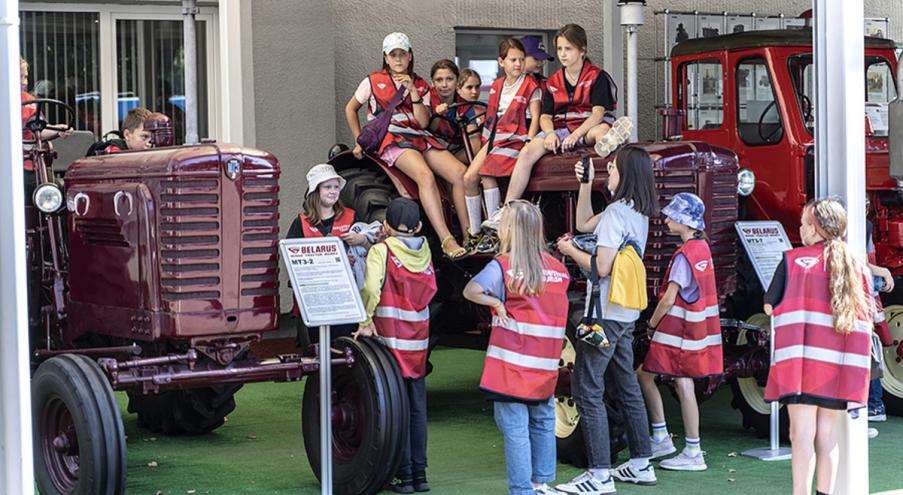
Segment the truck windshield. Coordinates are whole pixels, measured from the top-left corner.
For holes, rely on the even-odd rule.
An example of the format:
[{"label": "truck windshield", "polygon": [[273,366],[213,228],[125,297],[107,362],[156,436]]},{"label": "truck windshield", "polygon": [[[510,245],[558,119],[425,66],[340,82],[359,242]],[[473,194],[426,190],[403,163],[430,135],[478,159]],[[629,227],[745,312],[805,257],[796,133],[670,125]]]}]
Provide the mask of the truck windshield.
[{"label": "truck windshield", "polygon": [[[888,103],[894,100],[897,94],[892,66],[886,58],[878,56],[865,56],[865,85],[866,115],[873,136],[887,136],[887,127]],[[812,53],[790,56],[789,63],[789,70],[797,100],[807,131],[813,135],[815,122],[815,77]]]}]

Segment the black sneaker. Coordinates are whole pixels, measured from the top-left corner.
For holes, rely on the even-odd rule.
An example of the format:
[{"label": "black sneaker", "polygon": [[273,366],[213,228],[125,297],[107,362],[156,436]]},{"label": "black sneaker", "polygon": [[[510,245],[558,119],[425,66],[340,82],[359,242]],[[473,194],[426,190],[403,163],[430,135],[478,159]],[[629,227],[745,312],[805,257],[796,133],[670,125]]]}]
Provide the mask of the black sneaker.
[{"label": "black sneaker", "polygon": [[414,473],[413,478],[413,487],[414,491],[419,492],[426,492],[430,491],[430,487],[427,480],[426,476],[425,472],[418,472]]},{"label": "black sneaker", "polygon": [[395,478],[387,485],[385,489],[394,493],[411,494],[415,492],[412,479],[403,479]]}]

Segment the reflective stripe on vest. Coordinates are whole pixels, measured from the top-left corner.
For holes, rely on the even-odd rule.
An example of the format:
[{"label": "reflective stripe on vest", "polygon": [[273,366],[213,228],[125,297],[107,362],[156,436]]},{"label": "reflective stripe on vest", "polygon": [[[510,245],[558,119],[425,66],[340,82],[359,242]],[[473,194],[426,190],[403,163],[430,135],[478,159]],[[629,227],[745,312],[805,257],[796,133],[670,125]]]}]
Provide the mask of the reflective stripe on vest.
[{"label": "reflective stripe on vest", "polygon": [[721,335],[710,335],[698,340],[688,340],[661,332],[657,331],[653,336],[652,341],[687,351],[699,351],[714,345],[720,346],[722,343],[722,339]]},{"label": "reflective stripe on vest", "polygon": [[[444,144],[430,133],[421,127],[414,114],[414,107],[409,93],[397,105],[387,132],[377,153],[382,154],[388,146],[394,144],[424,152],[430,146],[440,149],[444,149]],[[397,91],[393,78],[384,70],[370,74],[371,91],[379,109],[386,109]],[[425,81],[414,74],[414,87],[421,96],[429,93],[430,87]],[[372,113],[372,108],[368,107],[368,121],[376,117]]]},{"label": "reflective stripe on vest", "polygon": [[425,351],[429,349],[429,339],[413,340],[401,339],[393,337],[387,337],[379,336],[379,340],[390,349],[402,351]]},{"label": "reflective stripe on vest", "polygon": [[378,306],[375,311],[375,316],[387,318],[392,318],[403,321],[414,322],[428,321],[430,316],[429,307],[425,308],[419,311],[411,311],[393,307],[385,306]]},{"label": "reflective stripe on vest", "polygon": [[[774,327],[784,327],[794,325],[819,326],[829,328],[833,331],[834,327],[833,315],[819,312],[803,310],[798,310],[774,316]],[[853,325],[851,331],[869,334],[872,332],[872,325],[865,321],[860,320],[856,320]]]},{"label": "reflective stripe on vest", "polygon": [[[493,317],[493,326],[480,385],[481,389],[505,396],[529,400],[545,400],[553,395],[556,382],[568,311],[567,290],[569,276],[565,267],[557,260],[548,255],[543,255],[544,271],[544,285],[542,293],[536,296],[525,296],[508,291],[504,305],[509,318],[504,323],[497,317]],[[503,282],[507,288],[510,269],[506,254],[495,258],[501,267]]]},{"label": "reflective stripe on vest", "polygon": [[697,323],[705,321],[708,318],[715,317],[719,317],[720,313],[719,306],[708,306],[702,311],[691,311],[679,306],[675,305],[668,310],[667,314],[691,323]]}]

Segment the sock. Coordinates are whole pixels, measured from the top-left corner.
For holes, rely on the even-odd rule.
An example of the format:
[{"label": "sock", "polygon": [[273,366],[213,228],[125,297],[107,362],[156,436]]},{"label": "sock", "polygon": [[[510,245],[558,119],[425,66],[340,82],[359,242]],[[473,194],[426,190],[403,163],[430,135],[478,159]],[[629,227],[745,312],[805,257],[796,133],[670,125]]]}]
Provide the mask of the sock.
[{"label": "sock", "polygon": [[546,487],[546,483],[541,483],[533,482],[531,481],[532,488],[535,490],[539,490]]},{"label": "sock", "polygon": [[669,434],[667,428],[666,422],[659,423],[652,423],[652,428],[653,432],[652,436],[652,440],[657,443],[661,443],[669,438]]},{"label": "sock", "polygon": [[649,457],[643,457],[641,458],[630,458],[629,462],[633,468],[640,470],[645,468],[649,466]]},{"label": "sock", "polygon": [[698,438],[693,438],[685,437],[686,448],[685,449],[688,456],[691,457],[695,457],[701,454],[700,439]]},{"label": "sock", "polygon": [[482,213],[482,203],[480,195],[476,196],[465,196],[468,213],[469,223],[469,232],[473,234],[478,232],[480,230]]},{"label": "sock", "polygon": [[607,481],[610,477],[609,468],[590,468],[590,473],[595,479],[601,482]]},{"label": "sock", "polygon": [[494,212],[499,209],[501,200],[500,191],[498,187],[490,189],[484,189],[483,193],[484,193],[485,202],[487,213],[487,217],[491,217]]}]

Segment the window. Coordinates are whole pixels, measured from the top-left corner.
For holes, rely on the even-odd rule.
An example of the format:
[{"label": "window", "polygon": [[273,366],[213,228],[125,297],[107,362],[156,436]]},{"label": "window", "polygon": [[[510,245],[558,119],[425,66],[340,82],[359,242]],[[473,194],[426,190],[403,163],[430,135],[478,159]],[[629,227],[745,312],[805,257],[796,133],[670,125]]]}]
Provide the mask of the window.
[{"label": "window", "polygon": [[[462,30],[458,29],[456,33],[456,51],[455,62],[461,69],[469,68],[480,74],[482,82],[482,92],[479,100],[488,101],[488,92],[493,81],[503,74],[498,64],[498,47],[501,41],[508,37],[519,37],[527,35],[541,36],[547,52],[554,56],[554,49],[550,48],[551,33],[541,31],[510,31]],[[554,60],[543,65],[543,72],[547,77],[561,66]]]},{"label": "window", "polygon": [[707,59],[687,63],[683,65],[681,70],[683,81],[680,89],[683,93],[681,97],[682,109],[686,117],[685,124],[687,130],[703,130],[720,128],[723,121],[723,76],[721,62],[715,59]]},{"label": "window", "polygon": [[[75,125],[77,130],[89,130],[99,137],[102,127],[100,99],[101,74],[97,63],[100,57],[99,44],[99,14],[90,12],[38,12],[22,11],[20,23],[20,41],[22,54],[29,64],[29,82],[26,90],[36,97],[56,99],[65,102],[75,110]],[[47,107],[50,122],[62,122],[66,117],[57,107]]]},{"label": "window", "polygon": [[736,70],[737,111],[738,135],[746,144],[752,146],[769,145],[778,143],[783,138],[783,129],[778,104],[774,93],[771,76],[766,63],[763,58],[758,57],[744,60],[738,63]]}]

